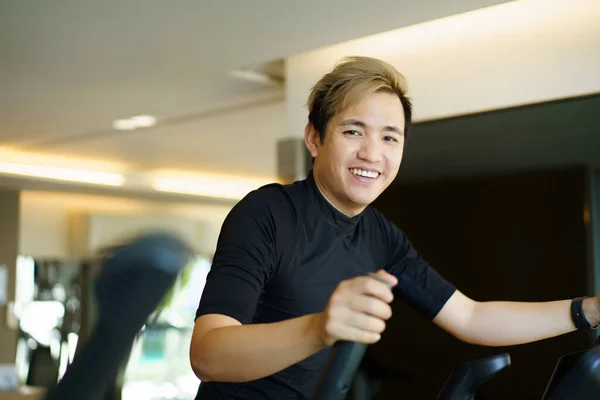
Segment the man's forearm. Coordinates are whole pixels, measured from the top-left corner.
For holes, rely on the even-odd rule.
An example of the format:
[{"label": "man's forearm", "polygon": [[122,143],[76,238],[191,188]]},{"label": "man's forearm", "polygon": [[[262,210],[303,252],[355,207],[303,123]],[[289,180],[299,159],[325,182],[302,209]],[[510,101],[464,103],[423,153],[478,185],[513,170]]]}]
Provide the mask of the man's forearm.
[{"label": "man's forearm", "polygon": [[325,348],[315,331],[312,327],[317,314],[313,314],[276,323],[230,326],[213,329],[205,334],[200,342],[192,344],[192,366],[202,380],[209,381],[245,382],[271,375],[292,365]]},{"label": "man's forearm", "polygon": [[[462,339],[470,343],[489,346],[506,346],[527,343],[554,337],[571,332],[576,329],[571,316],[571,300],[535,303],[515,302],[481,302],[476,304],[464,335]],[[594,307],[592,299],[586,299],[583,304],[584,313],[592,326],[598,325],[600,317]]]}]

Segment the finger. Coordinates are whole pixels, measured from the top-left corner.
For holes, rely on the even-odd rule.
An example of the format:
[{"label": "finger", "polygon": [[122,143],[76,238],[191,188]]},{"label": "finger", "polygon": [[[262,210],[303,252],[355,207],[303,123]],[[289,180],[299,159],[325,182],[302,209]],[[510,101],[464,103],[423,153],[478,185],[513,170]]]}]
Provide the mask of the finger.
[{"label": "finger", "polygon": [[350,301],[350,307],[352,311],[372,316],[378,318],[382,320],[388,320],[392,315],[392,309],[388,303],[377,298],[370,296],[357,296],[353,297]]},{"label": "finger", "polygon": [[398,282],[398,279],[393,275],[382,269],[381,269],[376,272],[372,274],[371,275],[388,283],[392,287],[396,286]]},{"label": "finger", "polygon": [[354,279],[353,291],[357,291],[360,293],[353,293],[356,295],[364,294],[373,296],[382,300],[389,303],[389,302],[393,301],[393,294],[388,284],[381,281],[370,276],[365,276]]},{"label": "finger", "polygon": [[337,337],[339,341],[340,340],[370,344],[376,343],[380,340],[381,336],[379,333],[364,330],[351,326],[346,326],[340,333]]},{"label": "finger", "polygon": [[360,329],[366,331],[380,334],[386,329],[386,324],[384,320],[380,318],[368,314],[357,312],[353,312],[350,316],[346,324],[352,327]]}]

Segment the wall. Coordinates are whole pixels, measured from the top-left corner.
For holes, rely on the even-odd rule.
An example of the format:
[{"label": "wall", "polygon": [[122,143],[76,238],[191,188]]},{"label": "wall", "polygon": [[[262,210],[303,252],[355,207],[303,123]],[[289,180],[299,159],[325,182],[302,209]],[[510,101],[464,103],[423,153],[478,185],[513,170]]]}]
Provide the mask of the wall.
[{"label": "wall", "polygon": [[343,57],[357,55],[381,58],[391,63],[407,78],[409,97],[413,100],[415,121],[432,120],[590,94],[600,91],[600,52],[595,50],[600,29],[596,16],[600,11],[600,4],[596,2],[551,0],[544,8],[534,1],[515,1],[431,21],[293,55],[286,59],[286,81],[287,133],[297,135],[302,133],[306,122],[304,108],[310,88]]},{"label": "wall", "polygon": [[200,203],[183,203],[146,200],[130,198],[82,194],[33,191],[22,191],[21,196],[20,229],[20,254],[38,257],[47,257],[66,258],[70,257],[70,244],[69,235],[71,219],[74,215],[91,212],[134,215],[170,215],[179,217],[190,218],[203,222],[204,229],[199,234],[198,243],[201,250],[209,253],[214,250],[221,225],[232,206]]},{"label": "wall", "polygon": [[[0,232],[0,264],[6,265],[8,270],[7,281],[15,280],[16,262],[18,254],[19,222],[18,218],[19,212],[19,192],[10,190],[0,189],[0,223],[2,228]],[[16,332],[8,328],[7,321],[7,307],[0,305],[0,364],[13,362],[16,350]],[[15,292],[14,285],[8,284],[6,298],[8,303],[14,301]]]},{"label": "wall", "polygon": [[587,211],[586,220],[588,224],[588,231],[589,261],[594,273],[594,290],[600,293],[600,168],[590,172],[590,178],[589,203]]},{"label": "wall", "polygon": [[[548,301],[589,295],[586,238],[583,214],[586,179],[585,169],[569,169],[473,179],[451,180],[392,187],[374,204],[397,224],[438,271],[474,300]],[[368,359],[390,369],[396,376],[386,381],[383,391],[377,399],[417,398],[434,398],[454,367],[461,363],[499,353],[511,352],[513,365],[487,385],[484,399],[540,399],[558,358],[564,354],[582,349],[591,344],[592,336],[583,331],[536,343],[508,348],[488,348],[465,344],[448,335],[399,302],[394,306],[394,315],[381,342],[369,349]]]}]

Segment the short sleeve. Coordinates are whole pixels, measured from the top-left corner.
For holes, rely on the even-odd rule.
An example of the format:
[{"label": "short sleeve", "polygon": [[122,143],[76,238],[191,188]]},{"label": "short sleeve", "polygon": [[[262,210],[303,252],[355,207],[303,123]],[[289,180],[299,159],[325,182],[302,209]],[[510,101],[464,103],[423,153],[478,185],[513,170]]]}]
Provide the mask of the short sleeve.
[{"label": "short sleeve", "polygon": [[258,301],[276,263],[277,257],[276,228],[273,207],[285,207],[277,200],[282,198],[277,188],[261,188],[249,194],[234,206],[226,218],[220,232],[212,265],[208,274],[196,316],[216,313],[229,316],[243,324],[252,322]]},{"label": "short sleeve", "polygon": [[421,255],[413,245],[405,234],[390,221],[381,216],[387,236],[387,241],[388,262],[385,269],[398,279],[398,284],[394,289],[394,294],[408,305],[431,319],[435,317],[456,290],[455,286],[439,274]]}]

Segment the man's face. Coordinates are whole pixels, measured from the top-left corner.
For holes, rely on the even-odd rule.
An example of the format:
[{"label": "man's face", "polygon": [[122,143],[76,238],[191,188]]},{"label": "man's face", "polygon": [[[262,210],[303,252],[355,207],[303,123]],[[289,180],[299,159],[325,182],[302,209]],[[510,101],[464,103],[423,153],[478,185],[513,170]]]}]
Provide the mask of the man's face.
[{"label": "man's face", "polygon": [[397,95],[386,93],[374,93],[359,103],[340,112],[332,117],[327,125],[324,143],[320,142],[318,132],[309,125],[305,133],[306,143],[311,154],[315,159],[313,171],[318,187],[333,206],[346,215],[353,216],[359,213],[386,189],[396,177],[403,156],[404,140],[404,110]]}]

